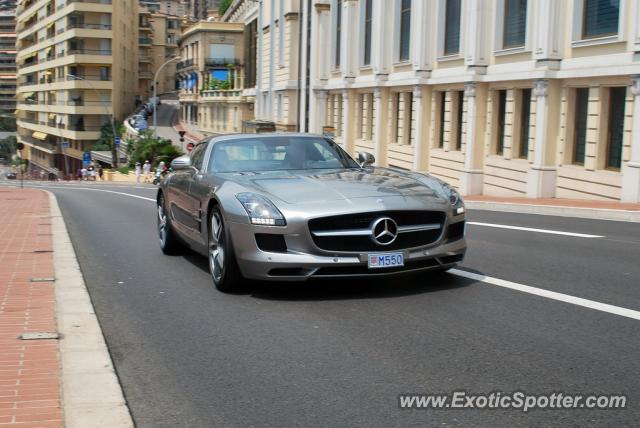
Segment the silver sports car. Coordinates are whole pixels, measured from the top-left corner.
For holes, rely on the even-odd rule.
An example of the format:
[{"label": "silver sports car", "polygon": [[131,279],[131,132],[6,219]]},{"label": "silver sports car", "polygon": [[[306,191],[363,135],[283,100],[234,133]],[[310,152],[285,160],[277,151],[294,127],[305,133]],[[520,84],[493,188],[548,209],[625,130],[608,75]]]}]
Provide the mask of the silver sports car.
[{"label": "silver sports car", "polygon": [[157,196],[158,228],[161,248],[164,253],[174,253],[186,246],[208,257],[213,283],[221,291],[232,291],[243,278],[261,280],[298,281],[313,278],[372,276],[427,270],[446,270],[461,262],[466,251],[465,230],[465,207],[459,194],[445,182],[428,175],[393,169],[372,167],[375,158],[369,153],[360,153],[357,162],[331,139],[311,134],[253,134],[216,137],[198,144],[191,154],[177,158],[171,164],[174,171],[161,183]]}]

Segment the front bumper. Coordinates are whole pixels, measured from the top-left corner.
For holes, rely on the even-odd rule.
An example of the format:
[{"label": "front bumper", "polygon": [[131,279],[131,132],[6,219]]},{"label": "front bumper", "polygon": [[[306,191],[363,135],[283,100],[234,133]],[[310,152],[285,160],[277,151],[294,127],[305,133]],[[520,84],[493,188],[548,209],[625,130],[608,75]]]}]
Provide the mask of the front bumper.
[{"label": "front bumper", "polygon": [[[395,268],[369,270],[367,266],[367,253],[334,253],[318,249],[306,233],[289,233],[282,229],[289,250],[285,252],[267,252],[258,248],[255,237],[256,233],[275,233],[273,228],[249,225],[245,223],[228,222],[228,226],[231,233],[236,259],[241,272],[246,279],[274,281],[303,281],[314,278],[371,277],[384,276],[436,269],[453,266],[462,261],[466,251],[466,241],[464,237],[451,242],[442,239],[432,245],[406,250],[398,250],[392,252],[404,252],[405,267]],[[376,251],[376,253],[383,253],[386,251]]]}]

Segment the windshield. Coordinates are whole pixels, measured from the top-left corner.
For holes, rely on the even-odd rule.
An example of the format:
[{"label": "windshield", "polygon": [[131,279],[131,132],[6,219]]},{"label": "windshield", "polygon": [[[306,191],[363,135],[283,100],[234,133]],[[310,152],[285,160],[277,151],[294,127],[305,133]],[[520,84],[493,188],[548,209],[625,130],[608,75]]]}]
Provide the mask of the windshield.
[{"label": "windshield", "polygon": [[210,159],[209,170],[215,172],[240,172],[261,171],[334,169],[357,168],[358,164],[333,141],[322,138],[296,137],[280,136],[276,137],[255,137],[219,142],[214,145],[213,151]]}]

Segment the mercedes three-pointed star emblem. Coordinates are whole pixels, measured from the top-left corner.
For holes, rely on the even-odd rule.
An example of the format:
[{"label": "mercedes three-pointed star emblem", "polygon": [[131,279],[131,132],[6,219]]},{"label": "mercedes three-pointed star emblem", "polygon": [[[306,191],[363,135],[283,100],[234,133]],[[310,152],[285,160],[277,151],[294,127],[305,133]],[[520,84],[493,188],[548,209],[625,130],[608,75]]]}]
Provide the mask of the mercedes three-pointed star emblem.
[{"label": "mercedes three-pointed star emblem", "polygon": [[371,225],[371,238],[374,243],[381,245],[389,245],[395,241],[398,235],[398,227],[396,222],[392,219],[388,217],[382,217],[375,220]]}]

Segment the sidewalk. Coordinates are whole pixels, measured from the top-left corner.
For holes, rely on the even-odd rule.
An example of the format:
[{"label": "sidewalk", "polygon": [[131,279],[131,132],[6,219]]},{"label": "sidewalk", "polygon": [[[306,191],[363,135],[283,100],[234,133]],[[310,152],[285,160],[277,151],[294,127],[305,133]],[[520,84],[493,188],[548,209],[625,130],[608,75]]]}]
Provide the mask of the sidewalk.
[{"label": "sidewalk", "polygon": [[497,197],[480,195],[478,196],[468,196],[464,198],[465,204],[469,209],[512,212],[585,218],[623,221],[640,222],[640,204],[632,203],[624,203],[612,201],[598,201],[551,198],[547,199],[534,199],[519,197]]},{"label": "sidewalk", "polygon": [[32,340],[20,340],[19,335],[39,332],[56,333],[55,294],[53,278],[54,274],[49,199],[47,193],[35,190],[0,188],[0,291],[0,426],[32,427],[62,427],[61,395],[59,378],[60,368],[57,339]]},{"label": "sidewalk", "polygon": [[129,428],[133,425],[99,325],[58,206],[54,196],[42,190],[2,186],[0,193],[0,428],[53,427],[83,428],[98,427]]}]

